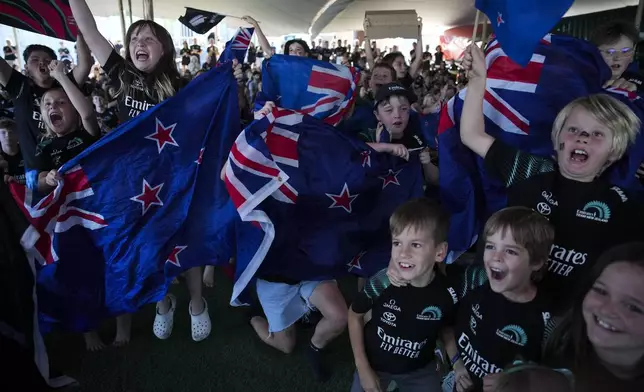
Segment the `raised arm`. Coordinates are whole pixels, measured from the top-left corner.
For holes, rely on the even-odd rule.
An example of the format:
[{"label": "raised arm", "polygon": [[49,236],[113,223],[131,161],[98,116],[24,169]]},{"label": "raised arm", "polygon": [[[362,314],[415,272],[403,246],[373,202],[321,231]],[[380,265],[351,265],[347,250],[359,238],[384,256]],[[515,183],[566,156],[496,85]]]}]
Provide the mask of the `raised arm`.
[{"label": "raised arm", "polygon": [[255,29],[255,33],[257,36],[261,47],[264,53],[264,58],[267,59],[272,56],[272,50],[271,46],[263,32],[260,27],[258,22],[253,18],[249,16],[243,16],[242,20],[252,25]]},{"label": "raised arm", "polygon": [[367,63],[369,70],[373,70],[374,66],[375,66],[374,55],[371,48],[371,42],[367,35],[367,28],[369,27],[370,23],[368,18],[365,18],[364,22],[364,26],[365,38],[364,36],[365,44],[365,52]]},{"label": "raised arm", "polygon": [[68,96],[71,103],[80,115],[84,129],[91,135],[96,137],[100,136],[100,129],[92,103],[85,97],[81,91],[67,76],[64,71],[64,63],[54,60],[49,64],[50,74],[51,76],[58,81]]},{"label": "raised arm", "polygon": [[91,65],[91,56],[90,51],[81,33],[79,33],[77,39],[76,45],[76,49],[78,56],[78,63],[72,72],[75,80],[79,86],[83,85],[89,76]]},{"label": "raised arm", "polygon": [[420,72],[422,64],[422,49],[423,45],[422,36],[422,31],[423,27],[422,18],[418,18],[418,38],[415,56],[413,63],[410,66],[409,74],[414,80]]},{"label": "raised arm", "polygon": [[466,49],[463,64],[464,68],[469,71],[468,76],[469,79],[466,96],[461,117],[460,132],[461,142],[478,155],[484,158],[489,150],[495,139],[491,136],[485,133],[485,125],[483,113],[483,101],[486,88],[486,65],[484,55],[481,49],[473,43]]},{"label": "raised arm", "polygon": [[106,38],[102,36],[98,29],[91,11],[84,0],[70,0],[70,6],[76,23],[82,33],[89,48],[101,65],[105,65],[110,55],[113,50],[112,46]]}]

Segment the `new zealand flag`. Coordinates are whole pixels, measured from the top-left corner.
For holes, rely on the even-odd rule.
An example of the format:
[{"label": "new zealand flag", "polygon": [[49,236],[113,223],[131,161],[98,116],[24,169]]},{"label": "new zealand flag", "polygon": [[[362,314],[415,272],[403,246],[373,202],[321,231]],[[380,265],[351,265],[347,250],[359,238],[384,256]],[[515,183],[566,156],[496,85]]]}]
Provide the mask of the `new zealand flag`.
[{"label": "new zealand flag", "polygon": [[416,154],[407,162],[386,154],[377,153],[364,143],[311,116],[285,109],[276,109],[266,117],[251,124],[238,138],[231,152],[226,171],[226,180],[230,195],[244,220],[262,228],[266,234],[263,244],[258,244],[264,255],[264,263],[241,260],[244,264],[256,265],[259,276],[278,276],[291,280],[314,280],[331,278],[346,274],[348,270],[366,275],[386,266],[389,260],[389,251],[375,253],[369,263],[351,264],[351,259],[361,252],[382,243],[388,248],[390,241],[388,226],[389,217],[396,207],[408,200],[422,195],[423,176],[420,163]]},{"label": "new zealand flag", "polygon": [[219,174],[240,128],[236,86],[229,64],[209,72],[183,89],[174,97],[158,105],[104,137],[60,169],[63,178],[56,189],[40,201],[24,186],[12,186],[14,197],[34,227],[34,234],[40,234],[32,253],[41,263],[38,273],[38,302],[44,321],[61,324],[67,329],[83,331],[93,328],[103,317],[131,312],[164,296],[171,278],[190,267],[207,264],[227,264],[232,252],[235,224],[240,221]]}]

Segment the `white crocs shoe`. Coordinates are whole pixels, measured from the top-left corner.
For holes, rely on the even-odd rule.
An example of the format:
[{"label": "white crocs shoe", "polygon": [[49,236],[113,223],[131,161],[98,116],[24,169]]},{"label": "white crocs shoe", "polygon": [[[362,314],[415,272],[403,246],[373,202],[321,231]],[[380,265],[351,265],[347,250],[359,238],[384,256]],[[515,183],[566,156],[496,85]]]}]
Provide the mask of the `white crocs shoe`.
[{"label": "white crocs shoe", "polygon": [[192,301],[190,302],[189,309],[191,319],[192,339],[197,342],[201,341],[207,338],[211,331],[211,322],[208,311],[208,306],[206,301],[203,297],[202,299],[204,303],[204,308],[202,312],[198,315],[194,315],[192,311]]},{"label": "white crocs shoe", "polygon": [[176,307],[176,297],[170,293],[168,296],[170,298],[171,304],[169,311],[163,315],[159,313],[159,308],[158,303],[156,309],[156,315],[153,326],[153,331],[155,336],[160,339],[164,340],[170,337],[173,329],[173,320]]}]

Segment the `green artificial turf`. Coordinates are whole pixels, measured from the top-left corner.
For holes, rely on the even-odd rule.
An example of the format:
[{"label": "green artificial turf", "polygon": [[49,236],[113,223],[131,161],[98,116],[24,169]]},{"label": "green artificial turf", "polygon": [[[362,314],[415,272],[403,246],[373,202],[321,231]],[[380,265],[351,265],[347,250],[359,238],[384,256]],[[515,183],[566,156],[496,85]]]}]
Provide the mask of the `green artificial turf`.
[{"label": "green artificial turf", "polygon": [[[83,336],[55,333],[45,337],[52,365],[79,381],[80,385],[75,391],[90,392],[180,392],[214,392],[349,391],[354,367],[348,335],[344,333],[328,347],[328,359],[334,374],[329,382],[317,383],[312,377],[304,351],[313,329],[298,329],[298,345],[294,353],[287,356],[261,342],[248,323],[244,309],[228,306],[232,285],[222,274],[216,274],[216,287],[204,289],[213,326],[212,332],[206,340],[197,343],[191,340],[187,289],[184,284],[172,285],[171,290],[178,298],[174,329],[171,337],[163,342],[152,334],[155,305],[149,305],[133,316],[132,339],[128,346],[120,348],[108,347],[102,351],[93,353],[85,350]],[[105,343],[111,342],[114,336],[115,320],[107,320],[99,331]],[[356,278],[342,279],[340,286],[347,299],[351,300],[356,290]]]}]

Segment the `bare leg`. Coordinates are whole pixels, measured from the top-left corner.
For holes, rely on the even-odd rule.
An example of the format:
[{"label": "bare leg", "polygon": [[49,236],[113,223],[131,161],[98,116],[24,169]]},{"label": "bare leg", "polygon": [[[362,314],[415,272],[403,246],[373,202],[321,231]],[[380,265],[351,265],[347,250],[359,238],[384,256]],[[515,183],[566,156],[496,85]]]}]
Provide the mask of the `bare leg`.
[{"label": "bare leg", "polygon": [[121,347],[129,343],[130,339],[132,314],[124,314],[117,317],[116,320],[117,327],[116,332],[116,336],[112,346]]},{"label": "bare leg", "polygon": [[204,309],[205,305],[202,296],[202,271],[201,267],[195,267],[190,269],[184,273],[190,296],[192,307],[192,313],[196,315],[202,313]]},{"label": "bare leg", "polygon": [[259,316],[251,318],[251,324],[260,339],[270,346],[286,354],[290,354],[293,350],[296,342],[296,332],[295,325],[292,325],[285,330],[269,334],[269,328],[267,320]]},{"label": "bare leg", "polygon": [[347,325],[348,309],[345,301],[335,282],[324,282],[317,286],[310,299],[311,304],[315,306],[321,312],[323,317],[316,326],[315,332],[311,339],[312,344],[319,348],[323,348],[331,341],[342,333]]},{"label": "bare leg", "polygon": [[96,331],[92,331],[83,334],[85,341],[86,349],[93,352],[102,350],[105,346],[100,337]]},{"label": "bare leg", "polygon": [[204,286],[209,287],[214,287],[214,266],[208,265],[204,268],[203,278],[203,282]]},{"label": "bare leg", "polygon": [[165,314],[169,311],[171,306],[171,302],[169,297],[167,294],[161,301],[157,302],[158,310],[161,315]]}]

